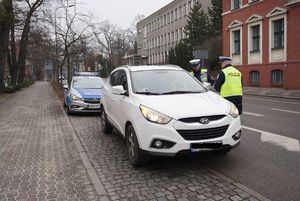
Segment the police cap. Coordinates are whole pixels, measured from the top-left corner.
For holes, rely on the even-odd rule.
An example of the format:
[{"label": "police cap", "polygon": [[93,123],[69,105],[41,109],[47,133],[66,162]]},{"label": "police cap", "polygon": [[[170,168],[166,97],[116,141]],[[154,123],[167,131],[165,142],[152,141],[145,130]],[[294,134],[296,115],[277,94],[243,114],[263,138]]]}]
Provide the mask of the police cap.
[{"label": "police cap", "polygon": [[195,67],[202,62],[201,61],[200,59],[192,59],[194,60],[190,60],[189,62],[193,68],[194,67]]},{"label": "police cap", "polygon": [[231,61],[232,60],[231,57],[223,56],[219,56],[220,63],[221,63],[225,61]]}]

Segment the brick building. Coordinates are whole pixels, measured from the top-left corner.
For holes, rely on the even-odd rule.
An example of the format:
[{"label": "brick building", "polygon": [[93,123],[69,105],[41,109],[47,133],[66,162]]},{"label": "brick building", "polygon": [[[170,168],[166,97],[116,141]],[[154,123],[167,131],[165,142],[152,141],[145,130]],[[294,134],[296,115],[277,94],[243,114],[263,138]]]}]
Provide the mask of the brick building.
[{"label": "brick building", "polygon": [[223,0],[223,45],[224,55],[231,56],[233,65],[239,68],[243,75],[244,85],[247,86],[270,87],[278,87],[288,89],[300,89],[300,0]]}]

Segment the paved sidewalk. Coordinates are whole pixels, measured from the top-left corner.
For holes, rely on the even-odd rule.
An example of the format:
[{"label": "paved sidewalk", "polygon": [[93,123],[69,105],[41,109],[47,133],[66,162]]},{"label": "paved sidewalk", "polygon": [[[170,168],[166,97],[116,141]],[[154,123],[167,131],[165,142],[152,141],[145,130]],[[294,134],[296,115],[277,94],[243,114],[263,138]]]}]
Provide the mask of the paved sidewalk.
[{"label": "paved sidewalk", "polygon": [[98,200],[98,195],[94,188],[83,163],[74,141],[74,132],[68,119],[61,108],[60,103],[50,84],[45,82],[37,82],[36,84],[6,98],[0,102],[0,200],[75,200]]},{"label": "paved sidewalk", "polygon": [[285,98],[300,99],[300,90],[289,90],[278,88],[269,88],[251,87],[244,87],[243,92],[247,95],[257,95],[261,96],[278,97]]}]

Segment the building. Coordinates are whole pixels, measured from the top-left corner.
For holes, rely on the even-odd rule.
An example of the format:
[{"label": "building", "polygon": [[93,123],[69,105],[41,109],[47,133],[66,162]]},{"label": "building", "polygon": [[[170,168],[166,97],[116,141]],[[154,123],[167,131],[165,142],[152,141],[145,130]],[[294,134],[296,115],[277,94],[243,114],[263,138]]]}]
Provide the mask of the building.
[{"label": "building", "polygon": [[162,64],[168,62],[168,53],[171,48],[175,48],[176,44],[183,39],[187,37],[184,31],[187,21],[187,17],[193,6],[196,2],[200,2],[203,9],[207,10],[207,8],[211,6],[211,0],[175,0],[170,3],[149,16],[137,24],[137,37],[138,55],[142,55],[140,56],[147,59],[147,64]]},{"label": "building", "polygon": [[223,0],[223,48],[224,54],[232,57],[232,64],[239,68],[243,75],[244,86],[271,87],[278,87],[286,89],[300,89],[300,57],[300,0]]}]

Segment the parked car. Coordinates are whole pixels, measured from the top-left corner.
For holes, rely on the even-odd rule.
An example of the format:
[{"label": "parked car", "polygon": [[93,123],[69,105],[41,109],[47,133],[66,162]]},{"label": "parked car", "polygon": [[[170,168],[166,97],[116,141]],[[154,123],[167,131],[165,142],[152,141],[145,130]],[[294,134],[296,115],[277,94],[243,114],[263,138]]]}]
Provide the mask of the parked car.
[{"label": "parked car", "polygon": [[67,85],[64,86],[64,105],[66,108],[67,114],[71,114],[77,112],[100,112],[100,102],[103,85],[104,82],[103,82],[102,78],[93,76],[74,76],[69,89]]},{"label": "parked car", "polygon": [[175,66],[168,65],[164,66],[127,66],[116,68],[110,75],[103,88],[103,97],[101,100],[101,122],[103,133],[111,133],[113,128],[116,128],[125,138],[127,150],[130,162],[134,166],[142,165],[146,162],[149,155],[168,156],[174,156],[181,153],[195,153],[205,151],[215,151],[221,153],[225,153],[239,145],[241,133],[241,126],[240,119],[237,108],[232,104],[217,94],[207,89],[210,85],[208,82],[206,87],[182,68]]}]

